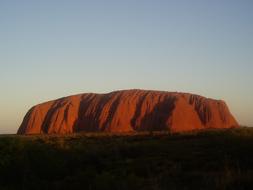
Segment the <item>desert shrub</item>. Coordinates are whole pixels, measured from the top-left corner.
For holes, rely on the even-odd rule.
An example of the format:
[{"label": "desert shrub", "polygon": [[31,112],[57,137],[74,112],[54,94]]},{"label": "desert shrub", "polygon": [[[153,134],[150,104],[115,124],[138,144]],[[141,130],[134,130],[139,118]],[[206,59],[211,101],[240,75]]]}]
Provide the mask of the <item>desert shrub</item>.
[{"label": "desert shrub", "polygon": [[0,189],[89,189],[93,190],[100,189],[120,190],[135,189],[227,189],[252,189],[253,185],[253,129],[245,128],[240,129],[224,130],[213,130],[197,132],[191,132],[182,134],[154,133],[150,135],[144,133],[124,136],[119,135],[97,134],[77,134],[66,136],[4,136],[0,137]]}]

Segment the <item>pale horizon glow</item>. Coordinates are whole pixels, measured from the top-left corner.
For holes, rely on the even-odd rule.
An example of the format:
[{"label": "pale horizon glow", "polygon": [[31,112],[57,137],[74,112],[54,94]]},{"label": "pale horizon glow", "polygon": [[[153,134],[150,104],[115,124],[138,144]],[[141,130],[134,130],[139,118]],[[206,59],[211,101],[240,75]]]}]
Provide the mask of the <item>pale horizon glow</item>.
[{"label": "pale horizon glow", "polygon": [[25,114],[32,106],[42,102],[80,93],[94,92],[101,93],[124,89],[141,89],[186,92],[202,95],[206,97],[225,100],[232,113],[241,125],[253,126],[252,112],[253,108],[253,74],[253,1],[249,0],[194,0],[190,1],[186,0],[89,0],[85,1],[77,0],[42,0],[0,0],[0,85],[1,89],[0,110],[0,134],[16,132]]}]

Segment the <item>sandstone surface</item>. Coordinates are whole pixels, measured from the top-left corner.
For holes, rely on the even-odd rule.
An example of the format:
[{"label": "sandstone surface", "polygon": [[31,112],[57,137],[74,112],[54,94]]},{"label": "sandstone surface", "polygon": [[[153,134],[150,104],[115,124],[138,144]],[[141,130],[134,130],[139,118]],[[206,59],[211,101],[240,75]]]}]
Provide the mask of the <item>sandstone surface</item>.
[{"label": "sandstone surface", "polygon": [[239,126],[237,122],[230,112],[225,102],[221,100],[215,100],[196,95],[185,93],[157,91],[135,90],[124,90],[122,91],[117,91],[105,94],[99,94],[89,93],[71,96],[40,104],[35,106],[29,110],[17,132],[19,134],[64,134],[82,132],[101,132],[99,131],[120,133],[136,131],[158,131],[169,130],[172,132],[180,132],[200,129],[219,128],[230,128]]}]

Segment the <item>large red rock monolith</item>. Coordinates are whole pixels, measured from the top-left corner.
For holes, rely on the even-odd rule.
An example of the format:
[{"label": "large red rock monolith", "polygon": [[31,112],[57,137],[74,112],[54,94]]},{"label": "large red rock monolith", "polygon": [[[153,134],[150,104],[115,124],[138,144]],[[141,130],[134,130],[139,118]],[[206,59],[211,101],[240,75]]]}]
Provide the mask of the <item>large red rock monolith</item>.
[{"label": "large red rock monolith", "polygon": [[224,101],[210,99],[197,95],[185,93],[138,90],[126,90],[113,92],[106,94],[96,94],[90,93],[71,96],[48,102],[37,105],[30,109],[18,130],[18,134],[64,134],[80,132],[98,132],[102,131],[120,133],[136,131],[158,131],[169,130],[173,132],[178,132],[189,131],[198,129],[221,128],[227,128],[238,127],[238,123],[233,117]]}]

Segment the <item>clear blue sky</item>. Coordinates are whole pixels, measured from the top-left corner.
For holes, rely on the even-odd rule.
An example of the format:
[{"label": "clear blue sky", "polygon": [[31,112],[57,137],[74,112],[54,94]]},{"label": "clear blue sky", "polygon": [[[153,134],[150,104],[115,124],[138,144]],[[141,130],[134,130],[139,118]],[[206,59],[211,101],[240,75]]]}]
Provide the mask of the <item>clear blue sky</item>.
[{"label": "clear blue sky", "polygon": [[253,0],[247,0],[21,0],[0,0],[0,86],[1,90],[0,107],[0,133],[15,133],[21,122],[26,111],[33,105],[45,101],[69,95],[85,92],[108,92],[113,90],[135,88],[190,92],[214,98],[225,100],[233,113],[241,124],[253,126],[253,18]]}]

